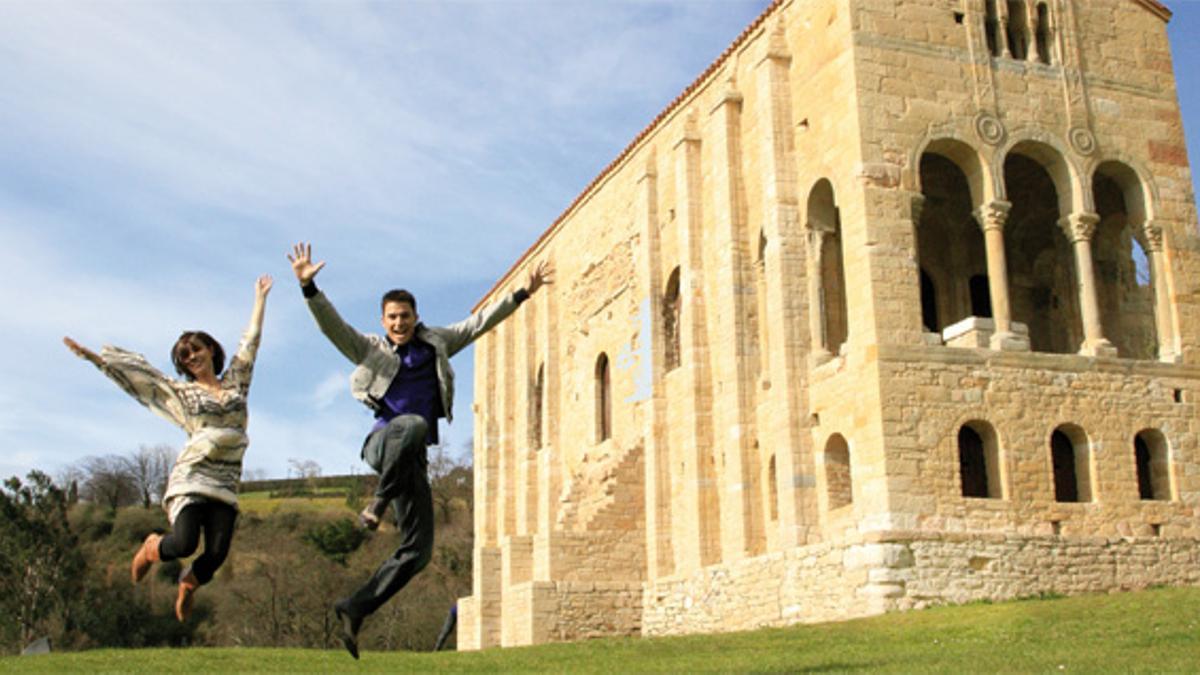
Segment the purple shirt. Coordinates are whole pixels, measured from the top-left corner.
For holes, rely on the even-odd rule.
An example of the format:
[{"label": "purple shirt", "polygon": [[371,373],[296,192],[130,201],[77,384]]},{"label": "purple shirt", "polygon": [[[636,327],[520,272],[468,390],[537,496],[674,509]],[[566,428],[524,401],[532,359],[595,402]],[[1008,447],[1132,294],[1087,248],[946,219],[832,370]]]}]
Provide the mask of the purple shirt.
[{"label": "purple shirt", "polygon": [[383,428],[394,417],[404,414],[415,414],[423,416],[428,424],[427,445],[438,444],[438,419],[444,417],[436,368],[437,357],[434,347],[415,337],[406,344],[392,347],[400,359],[400,367],[381,401],[382,405],[376,414],[377,420],[371,431]]}]

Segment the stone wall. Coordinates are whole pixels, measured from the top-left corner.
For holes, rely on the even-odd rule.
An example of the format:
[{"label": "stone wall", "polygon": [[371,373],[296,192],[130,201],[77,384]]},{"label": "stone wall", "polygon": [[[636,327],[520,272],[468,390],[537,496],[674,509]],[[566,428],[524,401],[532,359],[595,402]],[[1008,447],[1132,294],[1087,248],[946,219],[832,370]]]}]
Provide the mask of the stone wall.
[{"label": "stone wall", "polygon": [[[1200,522],[1200,245],[1164,20],[1170,14],[1152,0],[1061,0],[1047,3],[964,0],[778,0],[612,162],[484,298],[511,291],[540,259],[554,261],[558,278],[480,342],[476,352],[476,576],[472,597],[462,600],[459,645],[469,649],[609,635],[712,632],[854,617],[938,603],[1195,583]],[[1029,49],[986,21],[989,6],[1000,22],[1017,6],[1025,7]],[[1150,463],[1136,459],[1137,442],[1155,444]],[[1149,498],[1137,467],[1155,472]]]}]

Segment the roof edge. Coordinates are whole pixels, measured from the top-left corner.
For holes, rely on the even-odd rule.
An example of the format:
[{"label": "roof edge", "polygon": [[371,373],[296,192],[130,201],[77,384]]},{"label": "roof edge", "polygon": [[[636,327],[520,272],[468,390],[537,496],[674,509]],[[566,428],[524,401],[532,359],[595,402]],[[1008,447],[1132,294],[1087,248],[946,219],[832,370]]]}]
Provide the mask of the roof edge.
[{"label": "roof edge", "polygon": [[[772,0],[769,4],[698,77],[674,99],[587,185],[552,223],[475,304],[471,311],[476,311],[502,287],[512,279],[516,270],[557,230],[573,211],[592,194],[595,189],[616,170],[661,123],[669,117],[737,51],[778,8],[791,0]],[[1133,0],[1165,22],[1169,22],[1173,14],[1169,8],[1157,0]]]},{"label": "roof edge", "polygon": [[1169,22],[1174,13],[1164,4],[1155,0],[1134,0],[1138,3],[1159,17],[1165,22]]},{"label": "roof edge", "polygon": [[683,104],[698,89],[729,60],[732,55],[747,41],[776,9],[790,0],[773,0],[705,70],[659,113],[575,198],[568,206],[538,238],[510,267],[482,297],[471,310],[476,311],[503,286],[511,280],[515,272],[561,225],[576,208],[590,196],[597,187],[631,156],[641,143]]}]

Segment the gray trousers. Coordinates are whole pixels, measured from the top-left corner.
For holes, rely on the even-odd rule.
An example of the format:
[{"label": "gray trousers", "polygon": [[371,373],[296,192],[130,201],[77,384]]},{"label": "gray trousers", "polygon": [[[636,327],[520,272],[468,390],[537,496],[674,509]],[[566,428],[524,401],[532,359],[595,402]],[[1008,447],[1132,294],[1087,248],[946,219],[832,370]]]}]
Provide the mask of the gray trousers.
[{"label": "gray trousers", "polygon": [[418,415],[402,415],[391,420],[387,426],[371,433],[364,443],[363,458],[380,476],[376,496],[391,502],[400,538],[400,545],[392,555],[384,561],[367,582],[339,604],[351,617],[360,619],[372,613],[406,585],[430,561],[434,542],[434,513],[431,492],[427,476],[427,462],[426,439],[428,426],[424,418]]}]

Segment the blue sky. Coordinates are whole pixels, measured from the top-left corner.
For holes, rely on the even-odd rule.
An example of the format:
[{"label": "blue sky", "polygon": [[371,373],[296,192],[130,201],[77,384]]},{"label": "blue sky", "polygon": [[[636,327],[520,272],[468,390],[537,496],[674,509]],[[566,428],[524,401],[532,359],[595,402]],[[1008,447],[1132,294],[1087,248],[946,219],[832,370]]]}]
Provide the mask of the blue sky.
[{"label": "blue sky", "polygon": [[[346,318],[363,330],[377,329],[379,293],[397,285],[415,292],[427,323],[457,321],[609,161],[758,15],[768,0],[656,0],[413,2],[77,2],[0,0],[0,328],[6,348],[0,354],[0,478],[40,468],[53,474],[88,455],[125,454],[142,445],[183,443],[182,432],[147,412],[60,344],[66,334],[93,348],[109,343],[143,353],[162,369],[169,370],[168,349],[182,329],[205,328],[232,350],[249,315],[257,274],[275,276],[251,399],[251,444],[245,466],[272,476],[286,476],[289,459],[316,460],[327,474],[365,471],[356,451],[371,420],[346,389],[350,365],[316,332],[283,256],[295,240],[312,240],[316,257],[329,263],[318,279]],[[1191,158],[1200,158],[1200,49],[1200,0],[1175,0],[1171,30]],[[473,355],[469,349],[453,361],[460,380],[455,420],[442,437],[459,454],[470,439]]]}]

